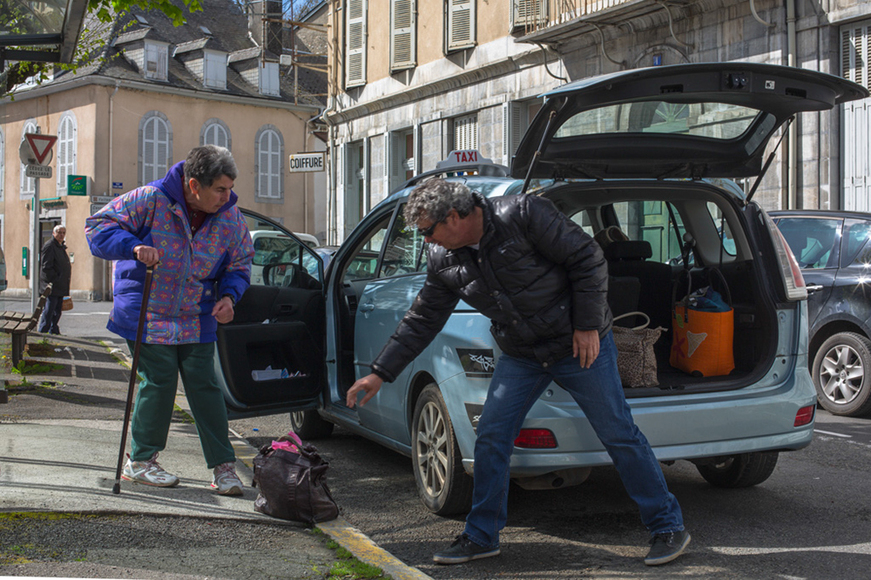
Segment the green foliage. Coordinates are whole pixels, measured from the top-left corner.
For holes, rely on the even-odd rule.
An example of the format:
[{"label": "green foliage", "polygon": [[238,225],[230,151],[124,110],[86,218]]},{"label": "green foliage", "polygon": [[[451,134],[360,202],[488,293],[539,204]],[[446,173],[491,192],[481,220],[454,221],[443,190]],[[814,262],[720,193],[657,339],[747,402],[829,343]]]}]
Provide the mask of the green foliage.
[{"label": "green foliage", "polygon": [[[168,0],[90,0],[88,4],[88,12],[95,15],[101,22],[111,22],[115,14],[127,13],[132,7],[137,7],[147,11],[157,10],[162,12],[173,21],[174,26],[182,26],[185,22],[184,11]],[[199,0],[182,0],[189,12],[202,11],[202,5]]]},{"label": "green foliage", "polygon": [[61,369],[61,365],[46,363],[35,362],[26,360],[20,360],[18,364],[11,369],[12,373],[20,375],[22,383],[27,383],[26,375],[33,374],[42,374],[52,372]]}]

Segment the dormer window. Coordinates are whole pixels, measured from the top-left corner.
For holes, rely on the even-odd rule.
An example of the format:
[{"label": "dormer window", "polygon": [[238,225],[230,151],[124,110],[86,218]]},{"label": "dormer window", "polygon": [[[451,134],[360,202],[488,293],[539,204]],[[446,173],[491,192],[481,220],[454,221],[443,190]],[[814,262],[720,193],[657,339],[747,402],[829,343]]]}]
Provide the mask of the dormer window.
[{"label": "dormer window", "polygon": [[222,52],[206,50],[204,51],[203,72],[203,84],[207,87],[223,90],[226,89],[227,75],[227,54]]},{"label": "dormer window", "polygon": [[168,60],[168,44],[150,41],[145,41],[145,52],[144,73],[146,78],[163,81],[167,80]]},{"label": "dormer window", "polygon": [[279,75],[279,65],[275,62],[268,62],[260,66],[260,93],[269,96],[280,96]]}]

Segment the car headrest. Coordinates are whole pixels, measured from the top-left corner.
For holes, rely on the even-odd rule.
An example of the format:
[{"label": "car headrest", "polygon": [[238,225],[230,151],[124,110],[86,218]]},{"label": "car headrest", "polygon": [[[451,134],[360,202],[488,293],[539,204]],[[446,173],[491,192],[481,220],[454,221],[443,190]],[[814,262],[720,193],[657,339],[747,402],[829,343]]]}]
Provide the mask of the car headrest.
[{"label": "car headrest", "polygon": [[652,257],[652,248],[649,242],[641,240],[631,240],[627,241],[615,241],[606,246],[603,251],[607,260],[611,261],[622,260],[644,260]]}]

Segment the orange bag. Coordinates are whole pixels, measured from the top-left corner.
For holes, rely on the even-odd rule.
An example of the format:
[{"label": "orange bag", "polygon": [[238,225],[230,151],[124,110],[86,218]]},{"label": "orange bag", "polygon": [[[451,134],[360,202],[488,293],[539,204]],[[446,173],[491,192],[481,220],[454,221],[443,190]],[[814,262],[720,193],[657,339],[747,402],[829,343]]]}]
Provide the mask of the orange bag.
[{"label": "orange bag", "polygon": [[[682,300],[675,302],[672,317],[672,347],[669,361],[672,366],[690,374],[707,377],[729,374],[735,367],[733,350],[734,326],[734,311],[731,307],[731,298],[724,278],[718,270],[712,269],[708,271],[716,274],[722,283],[728,309],[724,311],[701,310],[691,305],[689,288],[686,296]],[[680,276],[675,284],[675,295]],[[688,287],[692,286],[691,278]]]}]

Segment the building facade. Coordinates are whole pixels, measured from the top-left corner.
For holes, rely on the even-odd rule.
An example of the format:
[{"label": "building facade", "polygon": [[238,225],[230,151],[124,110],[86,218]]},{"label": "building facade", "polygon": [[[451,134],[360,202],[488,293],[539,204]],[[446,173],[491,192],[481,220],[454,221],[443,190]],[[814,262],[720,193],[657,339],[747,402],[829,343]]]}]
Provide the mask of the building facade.
[{"label": "building facade", "polygon": [[[184,159],[191,148],[205,144],[221,145],[232,150],[239,172],[234,188],[240,205],[279,221],[291,230],[325,236],[324,210],[317,211],[316,201],[325,198],[326,174],[291,172],[288,160],[289,154],[325,151],[324,141],[316,136],[316,119],[324,107],[312,88],[287,74],[288,67],[282,65],[281,23],[261,26],[268,10],[252,4],[247,15],[234,1],[206,0],[204,11],[189,15],[185,26],[176,28],[162,13],[133,13],[118,20],[108,34],[104,57],[73,73],[59,74],[49,81],[16,92],[13,98],[0,102],[0,195],[0,236],[7,260],[8,294],[28,294],[32,272],[24,273],[24,249],[39,249],[57,223],[67,225],[66,243],[73,265],[71,287],[74,298],[102,300],[111,296],[111,264],[90,255],[83,231],[85,219],[113,197],[162,177],[173,163]],[[51,163],[53,178],[39,179],[38,240],[34,241],[32,207],[38,179],[27,178],[18,153],[24,134],[35,132],[58,136]],[[68,176],[83,176],[89,185],[89,195],[76,195],[68,189]]]},{"label": "building facade", "polygon": [[[363,214],[411,175],[431,169],[453,149],[474,148],[495,161],[508,165],[522,135],[541,103],[540,94],[561,84],[613,71],[650,66],[709,61],[748,61],[795,66],[840,75],[869,87],[871,36],[871,4],[857,0],[810,2],[762,0],[499,0],[488,2],[468,0],[334,0],[331,13],[331,97],[324,117],[330,127],[329,144],[336,160],[329,189],[329,226],[333,240],[342,240]],[[871,210],[867,185],[871,102],[867,99],[827,112],[802,114],[780,142],[778,154],[754,197],[766,208],[834,208]]]}]

